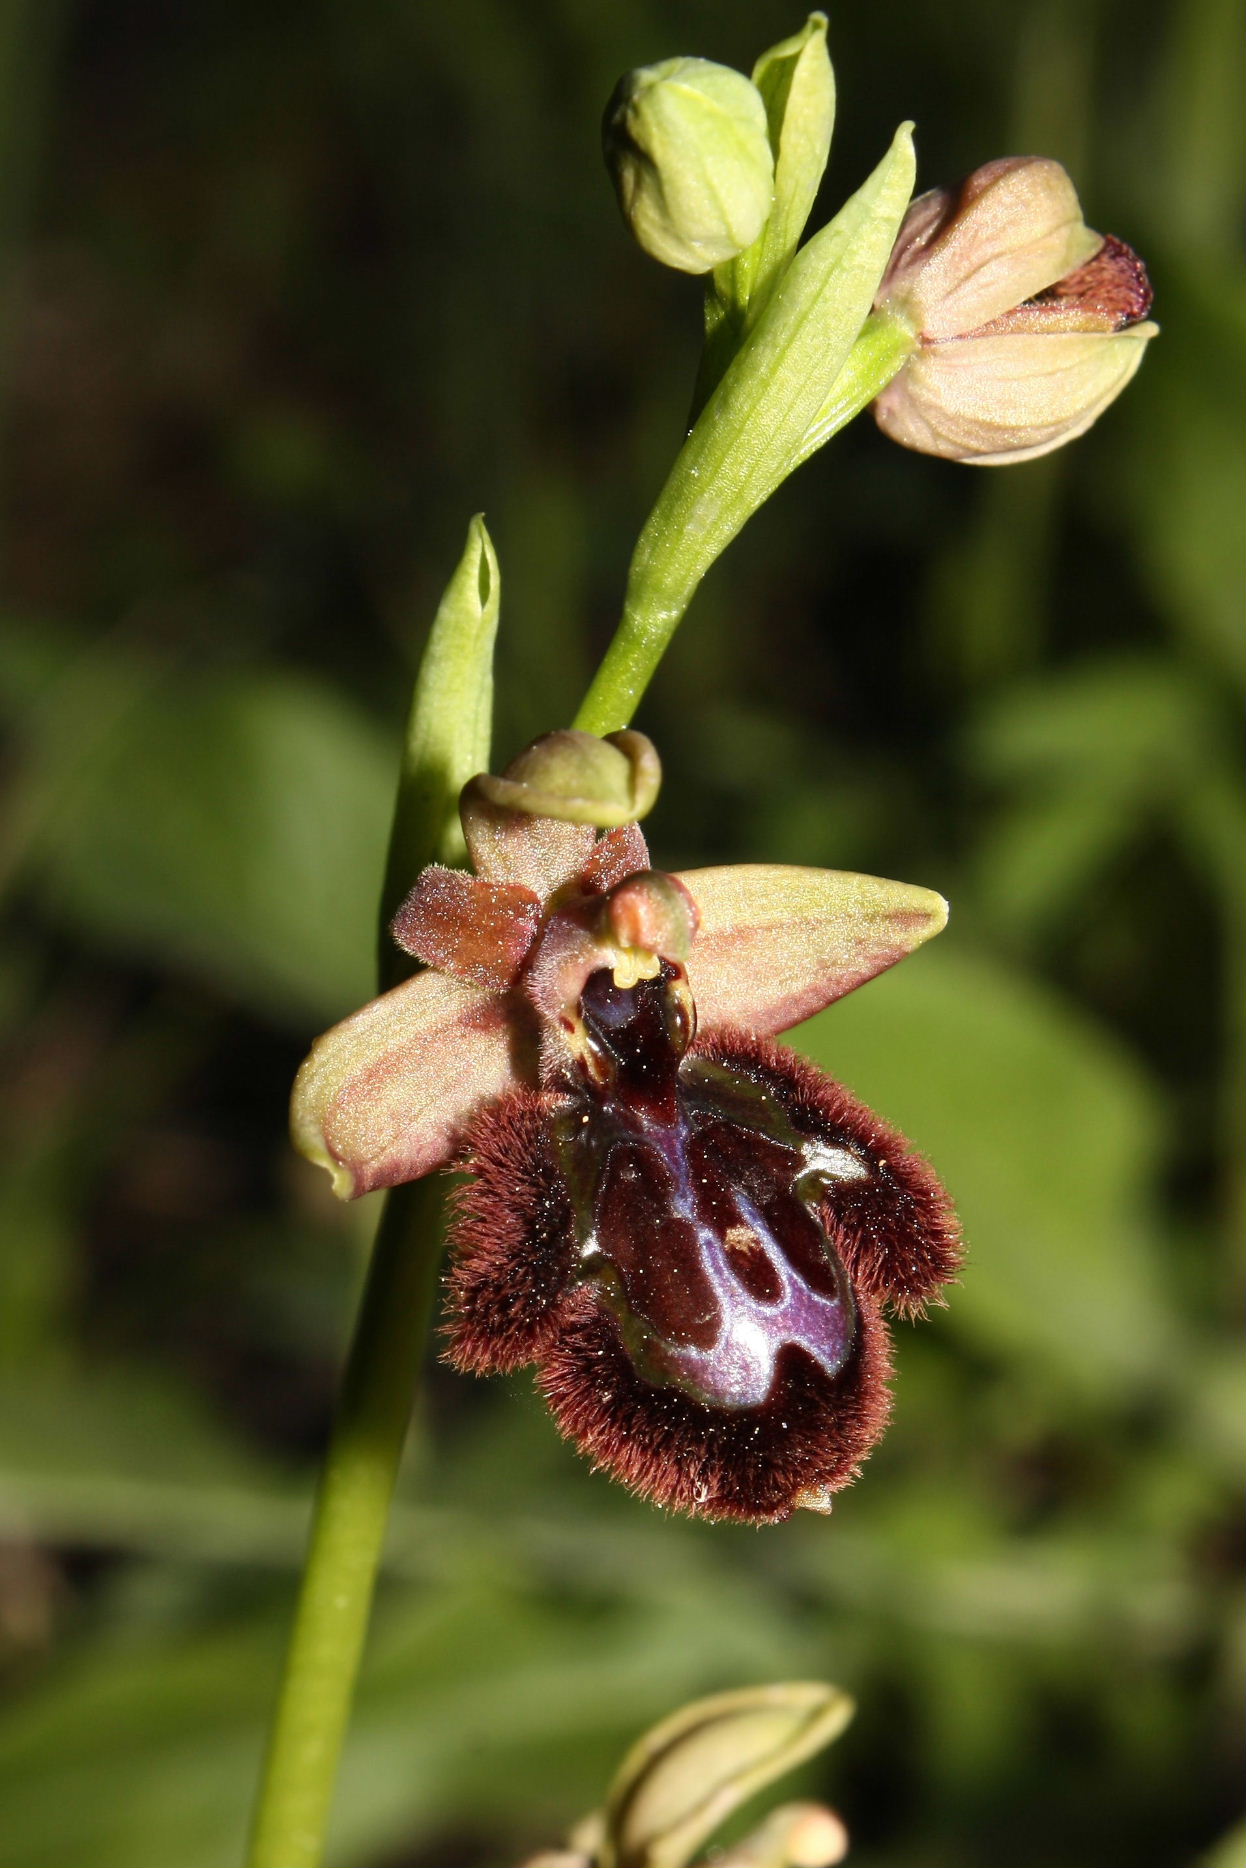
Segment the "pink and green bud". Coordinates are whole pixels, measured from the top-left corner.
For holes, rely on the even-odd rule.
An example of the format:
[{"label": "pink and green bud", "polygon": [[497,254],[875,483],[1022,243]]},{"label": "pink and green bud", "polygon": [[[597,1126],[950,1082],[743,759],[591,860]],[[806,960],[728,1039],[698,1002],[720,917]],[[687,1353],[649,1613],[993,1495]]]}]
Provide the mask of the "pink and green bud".
[{"label": "pink and green bud", "polygon": [[873,405],[880,428],[903,445],[951,459],[992,466],[1038,457],[1084,432],[1130,381],[1157,326],[1145,321],[1152,298],[1143,262],[1122,242],[1086,228],[1072,183],[1059,164],[1044,158],[1007,158],[983,166],[957,190],[938,189],[920,197],[910,207],[875,302],[876,314],[912,334],[913,353]]}]

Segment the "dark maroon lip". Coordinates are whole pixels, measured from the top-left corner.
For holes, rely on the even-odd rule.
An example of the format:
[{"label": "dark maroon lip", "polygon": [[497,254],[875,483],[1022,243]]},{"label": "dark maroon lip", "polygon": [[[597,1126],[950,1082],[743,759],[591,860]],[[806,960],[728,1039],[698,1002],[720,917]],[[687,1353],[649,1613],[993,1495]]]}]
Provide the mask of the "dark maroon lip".
[{"label": "dark maroon lip", "polygon": [[594,974],[579,1005],[589,1048],[585,1067],[548,1092],[515,1091],[478,1117],[466,1150],[473,1177],[460,1196],[449,1284],[449,1356],[459,1367],[487,1374],[533,1364],[560,1429],[595,1462],[656,1503],[712,1517],[770,1522],[849,1483],[882,1430],[889,1409],[886,1306],[913,1315],[954,1275],[959,1261],[956,1224],[935,1176],[895,1133],[840,1087],[778,1045],[738,1031],[710,1033],[688,1046],[686,1026],[672,1016],[675,970],[664,966],[656,978],[624,989]]}]

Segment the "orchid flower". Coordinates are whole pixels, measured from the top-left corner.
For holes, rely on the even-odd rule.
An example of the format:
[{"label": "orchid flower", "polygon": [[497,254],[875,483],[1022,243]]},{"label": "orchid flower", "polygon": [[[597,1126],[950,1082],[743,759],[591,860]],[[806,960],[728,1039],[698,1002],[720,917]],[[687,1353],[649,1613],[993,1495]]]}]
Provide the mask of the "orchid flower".
[{"label": "orchid flower", "polygon": [[[331,1171],[337,1193],[349,1198],[454,1164],[468,1169],[451,1241],[449,1359],[462,1369],[491,1374],[533,1363],[559,1428],[600,1465],[655,1502],[712,1517],[774,1521],[799,1506],[826,1511],[885,1425],[889,1352],[883,1307],[914,1315],[956,1272],[956,1223],[934,1174],[901,1138],[840,1086],[771,1040],[903,958],[945,924],[946,903],[920,887],[849,873],[780,865],[742,865],[665,874],[654,869],[635,821],[595,828],[656,792],[656,756],[643,736],[566,733],[540,740],[500,779],[482,776],[466,787],[460,816],[475,873],[427,867],[394,918],[394,939],[427,967],[335,1027],[316,1043],[294,1087],[293,1128],[299,1148]],[[622,778],[614,802],[587,795],[610,760]]]}]

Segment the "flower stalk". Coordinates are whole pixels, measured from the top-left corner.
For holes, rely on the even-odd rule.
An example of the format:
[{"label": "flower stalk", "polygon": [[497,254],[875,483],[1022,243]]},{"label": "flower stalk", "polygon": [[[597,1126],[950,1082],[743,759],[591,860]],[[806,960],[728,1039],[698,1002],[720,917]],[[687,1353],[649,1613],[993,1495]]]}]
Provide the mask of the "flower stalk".
[{"label": "flower stalk", "polygon": [[[794,256],[687,437],[638,541],[629,571],[621,624],[574,725],[600,735],[626,725],[706,572],[748,520],[811,451],[806,442],[815,424],[826,440],[835,429],[822,420],[823,408],[851,360],[911,194],[915,172],[911,125],[903,124],[883,161],[839,213]],[[860,384],[865,402],[879,392],[871,381]]]},{"label": "flower stalk", "polygon": [[[574,722],[577,728],[603,736],[631,720],[708,568],[773,488],[758,498],[732,492],[729,483],[715,487],[713,475],[730,471],[730,434],[713,453],[705,444],[692,451],[695,428],[662,492],[634,553],[629,572],[621,620]],[[876,399],[904,366],[913,350],[913,335],[896,321],[876,314],[864,322],[843,366],[800,436],[793,440],[780,481],[805,462]],[[698,499],[702,482],[710,489]]]},{"label": "flower stalk", "polygon": [[[395,1188],[384,1199],[314,1507],[308,1549],[251,1831],[247,1868],[319,1868],[338,1766],[366,1633],[391,1502],[409,1426],[430,1319],[444,1227],[442,1190],[436,1181],[425,1180]],[[381,909],[381,984],[391,984],[402,953],[387,936],[395,876],[400,894],[411,874],[429,860],[455,860],[463,847],[456,804],[464,782],[489,762],[493,646],[500,596],[497,560],[480,515],[469,526],[466,547],[439,606],[417,679],[404,745]]]},{"label": "flower stalk", "polygon": [[319,1868],[336,1776],[368,1622],[392,1496],[410,1419],[435,1290],[442,1228],[442,1192],[434,1180],[426,1180],[396,1189],[386,1196],[339,1397],[337,1416],[316,1497],[309,1547],[252,1832],[248,1868]]}]

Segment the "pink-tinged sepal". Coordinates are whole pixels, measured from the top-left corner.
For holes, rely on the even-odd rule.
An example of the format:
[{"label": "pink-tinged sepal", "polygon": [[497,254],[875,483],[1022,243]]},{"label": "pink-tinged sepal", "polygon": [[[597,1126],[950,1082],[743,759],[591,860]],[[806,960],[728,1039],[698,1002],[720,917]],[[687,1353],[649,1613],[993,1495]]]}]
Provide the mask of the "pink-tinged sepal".
[{"label": "pink-tinged sepal", "polygon": [[423,871],[391,922],[391,935],[402,949],[430,966],[468,983],[503,991],[511,987],[532,943],[543,911],[539,897],[530,889],[514,883],[502,884],[434,865]]},{"label": "pink-tinged sepal", "polygon": [[291,1106],[292,1137],[299,1151],[332,1174],[335,1193],[345,1199],[418,1178],[450,1161],[474,1112],[514,1082],[525,1038],[503,996],[461,983],[441,972],[426,972],[382,995],[320,1037],[297,1075]]},{"label": "pink-tinged sepal", "polygon": [[941,930],[947,921],[947,902],[930,890],[873,877],[797,866],[743,865],[684,872],[678,876],[698,906],[699,926],[687,964],[687,975],[701,1031],[733,1024],[765,1037],[790,1028],[885,970]]},{"label": "pink-tinged sepal", "polygon": [[1046,157],[999,158],[978,168],[957,189],[939,188],[917,198],[908,210],[878,293],[878,302],[903,314],[927,340],[937,341],[970,331],[1041,291],[1084,263],[1099,247],[1102,237],[1085,226],[1075,188],[1062,165]]}]

